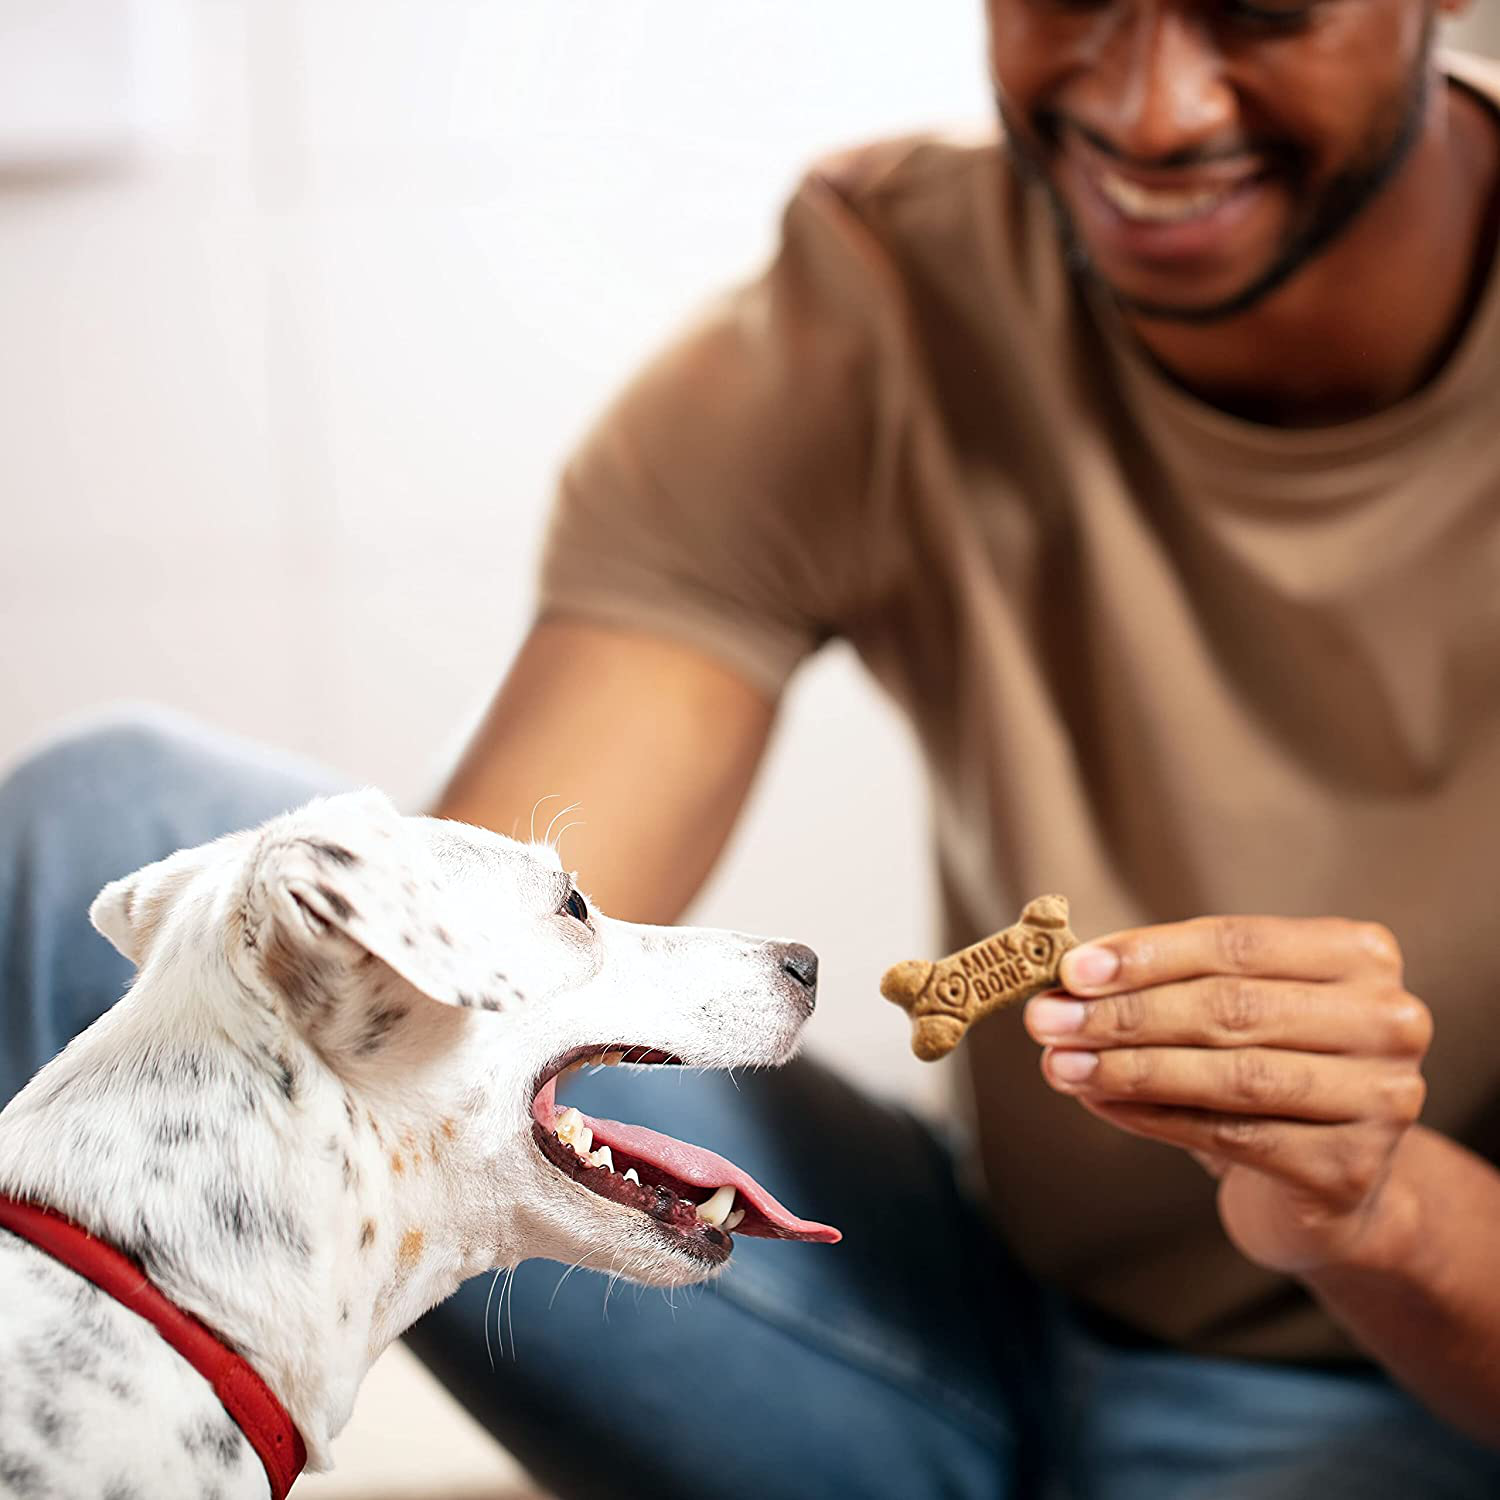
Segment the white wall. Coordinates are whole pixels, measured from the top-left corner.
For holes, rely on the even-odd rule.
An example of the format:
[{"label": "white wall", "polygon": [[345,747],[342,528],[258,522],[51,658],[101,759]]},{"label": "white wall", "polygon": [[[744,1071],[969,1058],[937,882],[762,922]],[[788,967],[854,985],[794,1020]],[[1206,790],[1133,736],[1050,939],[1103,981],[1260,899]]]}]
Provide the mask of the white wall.
[{"label": "white wall", "polygon": [[[528,618],[533,555],[554,469],[586,421],[640,357],[709,291],[753,266],[769,247],[777,208],[802,164],[822,149],[884,132],[986,115],[979,0],[754,0],[66,0],[0,0],[0,59],[47,18],[65,46],[70,13],[97,69],[103,15],[136,39],[129,118],[150,121],[140,151],[39,161],[7,153],[0,110],[0,687],[0,760],[56,719],[110,699],[162,699],[230,727],[293,745],[412,800],[430,786],[512,654]],[[820,947],[827,974],[819,1036],[838,1035],[866,1075],[903,1091],[935,1084],[905,1053],[902,1020],[874,991],[885,961],[927,950],[928,895],[920,784],[905,732],[836,652],[798,680],[778,749],[734,851],[697,912],[703,920],[796,935]]]}]

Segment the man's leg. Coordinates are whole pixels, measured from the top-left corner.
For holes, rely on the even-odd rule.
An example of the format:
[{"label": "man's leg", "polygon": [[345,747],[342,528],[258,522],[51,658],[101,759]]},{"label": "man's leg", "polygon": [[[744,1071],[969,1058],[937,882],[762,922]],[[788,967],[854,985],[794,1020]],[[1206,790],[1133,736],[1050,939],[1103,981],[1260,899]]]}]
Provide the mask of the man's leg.
[{"label": "man's leg", "polygon": [[[606,1072],[584,1082],[576,1096],[591,1111],[657,1124],[731,1154],[798,1210],[840,1224],[848,1238],[837,1248],[742,1240],[727,1278],[673,1297],[619,1285],[605,1314],[606,1280],[580,1270],[555,1291],[565,1268],[535,1261],[521,1268],[505,1309],[505,1353],[500,1354],[488,1280],[473,1282],[415,1329],[412,1343],[478,1416],[566,1500],[612,1496],[819,1497],[1029,1496],[1010,1479],[1018,1459],[1016,1408],[1030,1399],[1023,1361],[1026,1296],[1008,1262],[956,1195],[945,1154],[906,1114],[880,1107],[809,1064],[727,1081],[726,1077]],[[121,995],[131,968],[87,923],[87,907],[102,884],[172,851],[260,821],[330,787],[327,774],[171,720],[128,722],[63,739],[16,767],[0,788],[0,1100]],[[495,1372],[485,1349],[488,1316]]]},{"label": "man's leg", "polygon": [[846,1238],[836,1247],[741,1238],[720,1281],[670,1296],[540,1261],[524,1264],[505,1293],[474,1282],[419,1323],[406,1340],[506,1447],[564,1500],[649,1496],[656,1500],[699,1500],[705,1490],[730,1500],[1036,1496],[1021,1435],[1033,1433],[1045,1376],[1031,1326],[1036,1298],[956,1190],[947,1153],[908,1113],[878,1104],[814,1063],[741,1077],[611,1069],[580,1077],[568,1096],[588,1113],[651,1125],[718,1151],[747,1169],[795,1212],[839,1226]]},{"label": "man's leg", "polygon": [[1491,1500],[1500,1493],[1500,1453],[1485,1451],[1430,1415],[1411,1398],[1377,1373],[1310,1369],[1113,1348],[1083,1334],[1068,1335],[1061,1363],[1074,1421],[1070,1449],[1078,1471],[1077,1500]]}]

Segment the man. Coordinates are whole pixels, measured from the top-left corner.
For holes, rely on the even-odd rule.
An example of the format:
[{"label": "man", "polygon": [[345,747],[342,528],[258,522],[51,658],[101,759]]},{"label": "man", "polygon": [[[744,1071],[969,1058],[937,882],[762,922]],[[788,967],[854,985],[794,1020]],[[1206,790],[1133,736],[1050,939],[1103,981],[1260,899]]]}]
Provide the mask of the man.
[{"label": "man", "polygon": [[[524,1269],[514,1290],[514,1357],[491,1372],[481,1350],[484,1288],[471,1288],[418,1329],[422,1355],[560,1495],[1030,1495],[1053,1483],[1092,1497],[1486,1496],[1500,1486],[1500,1054],[1486,1021],[1497,988],[1489,830],[1500,799],[1500,292],[1494,284],[1500,70],[1433,54],[1434,0],[990,0],[991,61],[1006,129],[1003,143],[902,142],[855,153],[812,175],[791,205],[776,263],[652,366],[608,415],[563,479],[535,628],[437,810],[501,828],[561,786],[590,813],[575,852],[590,893],[618,916],[670,921],[712,868],[764,748],[785,677],[823,639],[842,634],[913,719],[931,770],[947,942],[955,946],[1009,922],[1030,894],[1066,891],[1080,928],[1110,934],[1070,958],[1063,993],[978,1028],[966,1045],[983,1221],[928,1134],[805,1063],[768,1078],[651,1092],[640,1079],[597,1078],[587,1108],[655,1122],[726,1152],[847,1235],[839,1251],[743,1244],[723,1284],[679,1310],[621,1298],[601,1321],[598,1293]],[[120,731],[57,746],[0,791],[7,989],[30,1007],[10,1028],[30,1067],[120,978],[55,936],[104,876],[227,824],[259,818],[313,784],[301,771],[238,764],[186,737]]]}]

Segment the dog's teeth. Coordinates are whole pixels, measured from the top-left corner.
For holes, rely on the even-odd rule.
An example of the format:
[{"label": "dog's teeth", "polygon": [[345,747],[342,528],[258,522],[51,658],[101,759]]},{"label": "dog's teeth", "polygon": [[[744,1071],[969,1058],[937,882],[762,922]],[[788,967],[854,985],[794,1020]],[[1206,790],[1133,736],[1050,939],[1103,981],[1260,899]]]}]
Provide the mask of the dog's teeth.
[{"label": "dog's teeth", "polygon": [[593,1152],[589,1158],[590,1162],[596,1167],[603,1167],[613,1173],[614,1167],[611,1148],[605,1145]]},{"label": "dog's teeth", "polygon": [[696,1213],[699,1219],[716,1227],[721,1227],[734,1207],[735,1191],[734,1186],[726,1185],[716,1191],[711,1198],[696,1207]]},{"label": "dog's teeth", "polygon": [[630,1168],[624,1174],[624,1180],[629,1181],[640,1186],[640,1180],[636,1169]]},{"label": "dog's teeth", "polygon": [[738,1227],[745,1217],[745,1210],[737,1209],[725,1218],[722,1227],[726,1230],[732,1231]]},{"label": "dog's teeth", "polygon": [[617,1050],[611,1050],[603,1054],[603,1060],[606,1066],[616,1066],[622,1061],[625,1055],[623,1051]]},{"label": "dog's teeth", "polygon": [[575,1108],[569,1107],[559,1115],[556,1130],[557,1137],[568,1145],[581,1157],[587,1157],[592,1145],[592,1129],[584,1124],[583,1115]]}]

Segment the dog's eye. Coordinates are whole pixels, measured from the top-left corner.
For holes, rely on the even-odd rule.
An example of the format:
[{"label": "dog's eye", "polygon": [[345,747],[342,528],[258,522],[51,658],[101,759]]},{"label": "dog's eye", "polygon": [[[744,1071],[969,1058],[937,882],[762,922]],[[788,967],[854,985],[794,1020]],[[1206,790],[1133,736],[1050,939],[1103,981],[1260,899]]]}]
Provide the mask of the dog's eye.
[{"label": "dog's eye", "polygon": [[566,912],[580,922],[587,923],[589,916],[589,909],[585,900],[577,890],[571,890],[561,910]]}]

